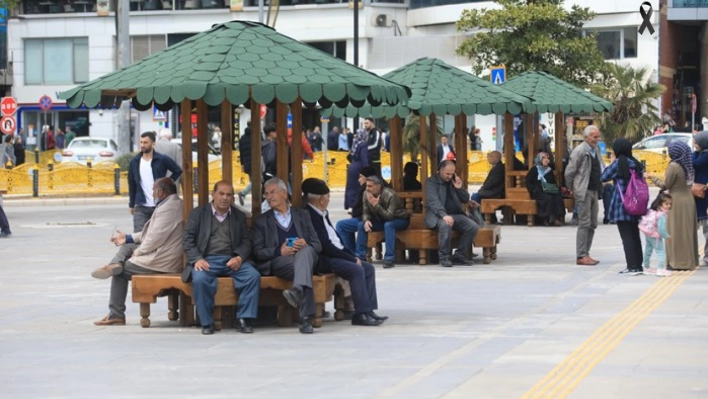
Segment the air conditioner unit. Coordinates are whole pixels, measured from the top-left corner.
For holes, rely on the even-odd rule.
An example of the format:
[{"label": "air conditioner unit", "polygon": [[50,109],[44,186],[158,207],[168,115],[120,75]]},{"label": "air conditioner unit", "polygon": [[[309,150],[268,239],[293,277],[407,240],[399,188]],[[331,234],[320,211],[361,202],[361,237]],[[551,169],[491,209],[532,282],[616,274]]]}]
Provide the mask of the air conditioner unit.
[{"label": "air conditioner unit", "polygon": [[374,14],[373,17],[373,25],[376,27],[391,27],[392,25],[392,18],[390,15],[386,14]]}]

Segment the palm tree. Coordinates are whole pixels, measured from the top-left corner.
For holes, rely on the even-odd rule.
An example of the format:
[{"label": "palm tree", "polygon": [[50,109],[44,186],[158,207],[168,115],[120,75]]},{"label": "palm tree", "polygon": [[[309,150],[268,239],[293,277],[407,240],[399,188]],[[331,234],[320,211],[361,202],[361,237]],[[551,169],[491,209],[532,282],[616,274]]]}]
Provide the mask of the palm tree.
[{"label": "palm tree", "polygon": [[[412,113],[410,113],[406,119],[402,134],[403,147],[404,153],[411,153],[411,160],[416,160],[421,151],[425,151],[430,156],[431,152],[429,147],[420,143],[420,116]],[[442,118],[436,116],[437,135],[436,140],[440,138],[443,133]],[[427,131],[430,132],[429,120],[427,117],[426,122]]]},{"label": "palm tree", "polygon": [[604,136],[607,143],[611,143],[617,138],[626,138],[633,142],[641,139],[647,134],[652,132],[654,127],[662,122],[654,101],[666,90],[664,86],[647,80],[649,73],[648,67],[636,69],[630,66],[625,66],[617,64],[609,64],[607,73],[602,76],[600,82],[591,86],[593,92],[612,102],[614,106],[614,111],[609,113],[602,113],[596,121]]}]

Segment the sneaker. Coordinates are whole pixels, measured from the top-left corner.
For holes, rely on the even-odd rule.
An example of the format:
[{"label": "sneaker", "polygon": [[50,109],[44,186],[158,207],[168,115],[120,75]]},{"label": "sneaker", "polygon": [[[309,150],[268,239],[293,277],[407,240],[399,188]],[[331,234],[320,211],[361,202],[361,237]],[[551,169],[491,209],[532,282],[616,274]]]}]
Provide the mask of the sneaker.
[{"label": "sneaker", "polygon": [[13,235],[9,232],[3,232],[1,233],[0,234],[0,239],[5,238],[9,238]]},{"label": "sneaker", "polygon": [[122,271],[122,265],[117,263],[113,263],[115,264],[110,264],[97,269],[92,272],[91,276],[97,279],[107,279],[107,278],[119,275]]},{"label": "sneaker", "polygon": [[452,263],[449,257],[441,257],[440,260],[440,265],[443,267],[452,267]]},{"label": "sneaker", "polygon": [[394,268],[395,266],[395,265],[394,261],[384,261],[384,263],[383,268],[385,269]]},{"label": "sneaker", "polygon": [[470,260],[467,259],[462,253],[458,252],[457,252],[452,256],[451,260],[453,264],[465,265],[469,266],[474,264],[474,261]]},{"label": "sneaker", "polygon": [[665,269],[657,269],[656,274],[657,277],[668,277],[672,275],[673,274],[672,271]]},{"label": "sneaker", "polygon": [[240,205],[243,206],[244,206],[245,199],[245,195],[241,194],[243,193],[238,193],[239,201]]},{"label": "sneaker", "polygon": [[619,272],[619,274],[624,274],[634,276],[643,274],[644,273],[640,270],[630,269],[627,268]]},{"label": "sneaker", "polygon": [[644,267],[643,272],[643,274],[648,275],[654,275],[657,273],[657,269],[656,268],[648,267]]}]

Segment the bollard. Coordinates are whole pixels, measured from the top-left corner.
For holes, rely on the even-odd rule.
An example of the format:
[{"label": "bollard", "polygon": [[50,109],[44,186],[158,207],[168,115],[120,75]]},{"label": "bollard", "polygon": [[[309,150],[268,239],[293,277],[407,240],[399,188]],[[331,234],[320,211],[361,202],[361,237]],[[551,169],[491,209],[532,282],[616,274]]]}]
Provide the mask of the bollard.
[{"label": "bollard", "polygon": [[54,170],[54,166],[53,162],[50,161],[47,166],[47,167],[50,172]]},{"label": "bollard", "polygon": [[32,172],[33,188],[33,197],[37,198],[39,193],[39,172],[38,168],[34,167],[32,168],[33,174]]},{"label": "bollard", "polygon": [[114,195],[119,196],[120,194],[120,176],[121,178],[120,170],[120,166],[116,164],[114,166]]},{"label": "bollard", "polygon": [[193,171],[193,188],[194,192],[198,192],[198,168],[194,168]]},{"label": "bollard", "polygon": [[35,162],[36,164],[40,164],[40,153],[39,148],[35,148]]},{"label": "bollard", "polygon": [[87,158],[87,166],[88,168],[92,168],[92,160],[91,158]]}]

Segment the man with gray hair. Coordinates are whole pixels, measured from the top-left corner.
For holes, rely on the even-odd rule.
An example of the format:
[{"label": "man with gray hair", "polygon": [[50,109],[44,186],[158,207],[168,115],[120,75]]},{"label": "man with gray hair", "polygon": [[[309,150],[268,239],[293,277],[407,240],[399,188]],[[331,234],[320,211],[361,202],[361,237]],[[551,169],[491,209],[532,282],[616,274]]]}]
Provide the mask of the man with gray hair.
[{"label": "man with gray hair", "polygon": [[[183,168],[182,155],[182,151],[181,146],[171,141],[173,137],[172,132],[168,129],[164,128],[160,130],[159,136],[159,140],[156,141],[154,147],[155,151],[159,153],[167,156],[171,159],[178,165]],[[170,177],[172,173],[168,171],[166,177]]]},{"label": "man with gray hair", "polygon": [[578,209],[578,226],[576,236],[576,265],[591,266],[597,265],[599,261],[590,257],[589,253],[598,223],[598,200],[603,188],[601,177],[602,171],[605,165],[598,146],[601,134],[597,126],[589,125],[583,130],[584,142],[573,149],[564,175],[567,187],[574,194],[576,205]]},{"label": "man with gray hair", "polygon": [[377,231],[384,231],[385,243],[384,268],[391,268],[395,266],[395,253],[396,231],[405,230],[409,225],[411,215],[400,198],[398,198],[394,190],[384,186],[383,180],[375,175],[366,178],[366,190],[363,196],[363,219],[358,226],[356,254],[359,259],[365,262],[367,250],[368,232]]}]

